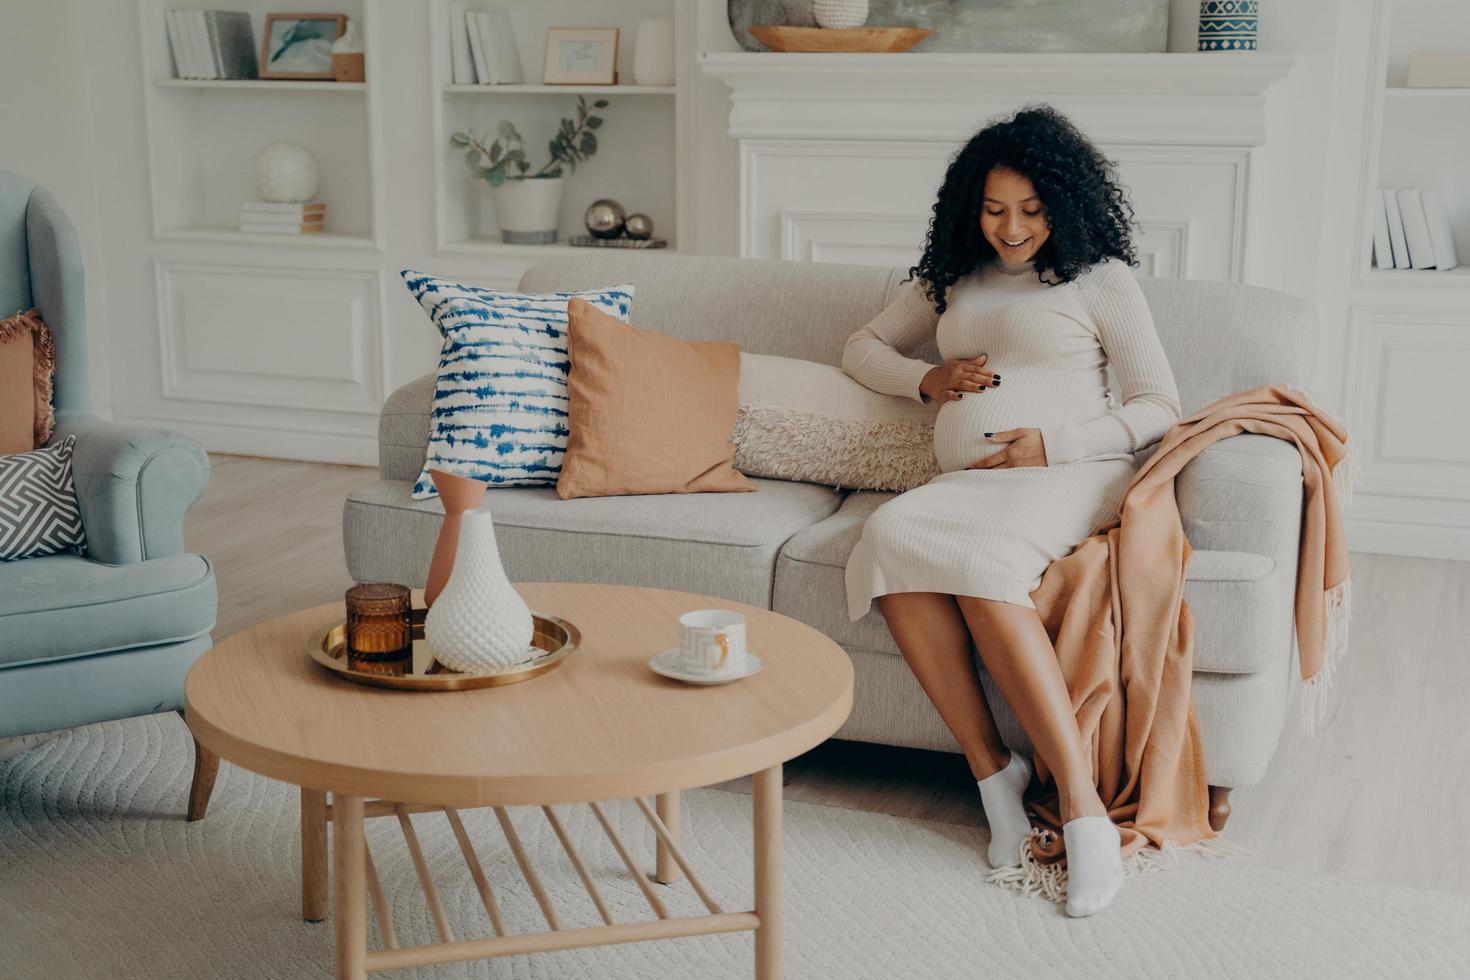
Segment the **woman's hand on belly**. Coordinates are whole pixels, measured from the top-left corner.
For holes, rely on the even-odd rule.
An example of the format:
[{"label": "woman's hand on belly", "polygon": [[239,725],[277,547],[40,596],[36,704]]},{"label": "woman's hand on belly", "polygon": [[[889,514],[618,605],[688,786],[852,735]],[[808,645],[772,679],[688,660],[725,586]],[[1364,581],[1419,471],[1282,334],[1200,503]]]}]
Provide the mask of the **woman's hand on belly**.
[{"label": "woman's hand on belly", "polygon": [[987,442],[1008,444],[1004,449],[986,456],[968,465],[966,469],[999,468],[1047,465],[1042,436],[1040,428],[1015,428],[986,434]]}]

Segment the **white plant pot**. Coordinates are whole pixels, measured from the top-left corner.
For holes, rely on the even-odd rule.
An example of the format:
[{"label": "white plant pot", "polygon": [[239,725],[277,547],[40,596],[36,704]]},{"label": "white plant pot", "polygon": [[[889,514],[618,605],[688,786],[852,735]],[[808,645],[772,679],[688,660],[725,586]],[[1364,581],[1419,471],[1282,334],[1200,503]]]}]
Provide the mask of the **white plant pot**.
[{"label": "white plant pot", "polygon": [[633,63],[634,82],[641,86],[670,86],[675,84],[674,27],[673,19],[668,17],[648,17],[638,19],[636,26]]},{"label": "white plant pot", "polygon": [[813,0],[813,13],[819,26],[828,29],[844,29],[864,26],[869,15],[869,0]]},{"label": "white plant pot", "polygon": [[547,244],[556,242],[560,206],[563,194],[565,177],[548,178],[508,178],[498,187],[490,187],[490,194],[496,221],[505,242],[519,244]]},{"label": "white plant pot", "polygon": [[501,563],[490,511],[480,510],[464,513],[454,563],[448,582],[425,616],[424,633],[430,653],[444,666],[463,673],[488,674],[502,673],[526,661],[532,655],[531,644],[535,627],[529,607],[510,583]]}]

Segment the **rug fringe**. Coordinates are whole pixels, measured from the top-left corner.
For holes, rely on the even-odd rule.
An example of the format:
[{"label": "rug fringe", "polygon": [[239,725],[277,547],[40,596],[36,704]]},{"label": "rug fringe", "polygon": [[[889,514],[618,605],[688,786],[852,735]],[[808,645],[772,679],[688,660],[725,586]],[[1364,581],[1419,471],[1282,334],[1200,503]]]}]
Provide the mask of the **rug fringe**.
[{"label": "rug fringe", "polygon": [[[1064,903],[1067,893],[1067,869],[1062,861],[1047,865],[1039,864],[1033,856],[1029,838],[1020,844],[1020,865],[994,869],[986,875],[986,881],[1028,896],[1036,896],[1055,903]],[[1176,869],[1181,853],[1206,859],[1235,859],[1248,856],[1251,852],[1248,848],[1218,836],[1179,847],[1172,839],[1165,840],[1161,848],[1145,846],[1123,861],[1125,878]],[[1050,830],[1033,828],[1032,835],[1042,847],[1051,844],[1056,838]]]}]

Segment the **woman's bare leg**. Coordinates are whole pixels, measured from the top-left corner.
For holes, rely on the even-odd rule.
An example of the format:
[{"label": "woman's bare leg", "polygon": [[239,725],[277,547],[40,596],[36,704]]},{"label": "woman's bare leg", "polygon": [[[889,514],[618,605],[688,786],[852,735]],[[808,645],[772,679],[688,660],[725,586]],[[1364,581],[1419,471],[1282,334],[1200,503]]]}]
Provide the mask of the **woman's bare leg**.
[{"label": "woman's bare leg", "polygon": [[1037,753],[1046,761],[1057,782],[1061,820],[1065,822],[1082,816],[1105,816],[1107,811],[1097,794],[1089,759],[1083,748],[1074,712],[1055,651],[1036,610],[1012,603],[959,595],[956,600],[984,664],[1024,728]]},{"label": "woman's bare leg", "polygon": [[1011,755],[997,732],[974,666],[971,633],[953,595],[930,592],[908,592],[881,595],[875,600],[905,660],[961,746],[977,781],[1005,769]]},{"label": "woman's bare leg", "polygon": [[1055,650],[1036,610],[1017,604],[965,596],[955,597],[985,665],[1025,729],[1038,754],[1046,760],[1056,779],[1068,870],[1067,914],[1076,917],[1095,914],[1109,905],[1123,884],[1119,833],[1098,795]]}]

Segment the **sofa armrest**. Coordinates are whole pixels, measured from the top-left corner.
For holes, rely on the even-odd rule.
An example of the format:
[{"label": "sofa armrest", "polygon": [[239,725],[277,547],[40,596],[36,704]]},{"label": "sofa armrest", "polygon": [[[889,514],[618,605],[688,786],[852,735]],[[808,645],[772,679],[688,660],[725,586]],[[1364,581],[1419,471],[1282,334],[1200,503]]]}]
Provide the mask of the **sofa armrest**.
[{"label": "sofa armrest", "polygon": [[436,373],[430,372],[394,391],[385,402],[379,418],[379,457],[380,479],[410,481],[417,479],[426,458],[436,377]]},{"label": "sofa armrest", "polygon": [[168,431],[133,428],[84,415],[59,418],[52,443],[76,434],[72,465],[89,558],[108,564],[126,564],[183,553],[183,516],[200,498],[208,481],[209,465],[206,454],[193,439]]},{"label": "sofa armrest", "polygon": [[1186,465],[1176,479],[1176,497],[1186,536],[1195,550],[1222,550],[1267,555],[1294,572],[1300,538],[1304,489],[1300,449],[1288,440],[1257,433],[1242,433],[1213,442]]}]

